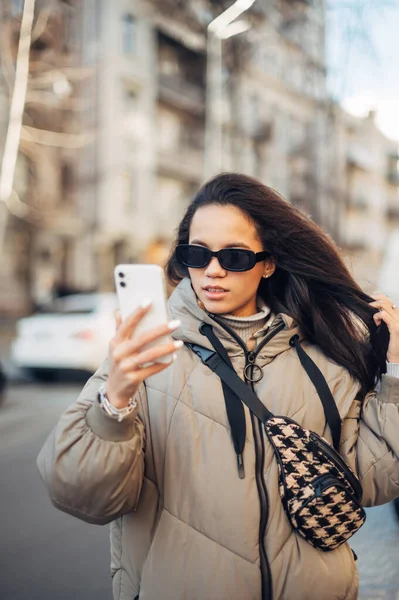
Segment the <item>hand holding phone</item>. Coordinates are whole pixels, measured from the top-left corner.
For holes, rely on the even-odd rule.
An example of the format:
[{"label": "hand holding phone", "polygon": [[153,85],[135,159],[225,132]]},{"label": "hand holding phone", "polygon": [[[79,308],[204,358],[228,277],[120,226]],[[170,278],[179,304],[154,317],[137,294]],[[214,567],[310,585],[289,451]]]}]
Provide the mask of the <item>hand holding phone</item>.
[{"label": "hand holding phone", "polygon": [[[144,333],[136,334],[139,325],[149,313],[151,305],[140,307],[124,321],[118,315],[116,334],[110,343],[109,358],[109,373],[106,388],[109,401],[117,408],[123,408],[128,405],[130,399],[136,392],[140,384],[149,377],[165,369],[172,364],[176,356],[176,352],[183,346],[183,342],[170,340],[168,344],[158,342],[180,326],[180,321],[172,321],[149,330]],[[167,362],[159,362],[163,357],[169,357]]]},{"label": "hand holding phone", "polygon": [[[149,310],[142,320],[137,324],[135,332],[138,335],[158,326],[166,324],[169,320],[167,307],[166,288],[165,278],[162,268],[157,265],[137,264],[119,264],[114,271],[115,282],[122,319],[125,320],[133,311],[147,303],[151,302],[151,306]],[[164,339],[159,340],[155,343],[169,343],[171,338],[167,335]],[[170,357],[160,358],[160,362],[170,362]]]},{"label": "hand holding phone", "polygon": [[127,405],[130,397],[135,393],[140,383],[150,376],[164,369],[173,362],[175,352],[184,344],[180,341],[174,342],[170,336],[171,332],[180,326],[180,322],[168,322],[164,275],[162,269],[155,265],[118,265],[115,269],[114,274],[121,315],[117,322],[117,331],[110,345],[110,370],[107,385],[108,399],[117,407]]}]

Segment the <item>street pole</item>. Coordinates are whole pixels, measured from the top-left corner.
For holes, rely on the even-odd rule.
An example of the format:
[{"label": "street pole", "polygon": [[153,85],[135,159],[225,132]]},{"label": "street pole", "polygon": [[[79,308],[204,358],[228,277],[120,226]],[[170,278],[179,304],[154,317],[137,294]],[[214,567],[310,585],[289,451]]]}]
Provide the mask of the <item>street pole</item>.
[{"label": "street pole", "polygon": [[207,41],[206,104],[205,141],[204,174],[206,180],[222,170],[222,149],[223,137],[222,133],[223,125],[223,84],[222,61],[222,39],[212,32],[208,32]]},{"label": "street pole", "polygon": [[205,137],[204,178],[208,179],[222,170],[223,166],[223,48],[223,40],[243,32],[249,28],[249,24],[245,21],[233,22],[254,4],[255,0],[237,0],[233,4],[210,23],[207,28],[207,43],[206,47],[207,53],[206,82]]}]

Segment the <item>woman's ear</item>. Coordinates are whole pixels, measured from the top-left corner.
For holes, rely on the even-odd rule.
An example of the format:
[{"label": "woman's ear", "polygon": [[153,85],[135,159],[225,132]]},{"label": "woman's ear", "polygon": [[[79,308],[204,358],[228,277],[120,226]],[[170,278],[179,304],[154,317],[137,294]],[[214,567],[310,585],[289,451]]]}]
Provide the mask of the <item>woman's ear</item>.
[{"label": "woman's ear", "polygon": [[264,271],[263,276],[264,278],[268,278],[273,275],[276,269],[276,265],[275,260],[271,258],[264,261]]}]

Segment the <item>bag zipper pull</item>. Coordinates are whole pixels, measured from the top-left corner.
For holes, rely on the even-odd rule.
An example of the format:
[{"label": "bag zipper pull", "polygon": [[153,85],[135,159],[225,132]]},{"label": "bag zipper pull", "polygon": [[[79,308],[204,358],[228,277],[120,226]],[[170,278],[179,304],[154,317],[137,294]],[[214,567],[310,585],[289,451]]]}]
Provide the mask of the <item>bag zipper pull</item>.
[{"label": "bag zipper pull", "polygon": [[244,479],[245,477],[245,472],[243,459],[243,455],[241,454],[237,454],[237,460],[238,474],[240,479]]}]

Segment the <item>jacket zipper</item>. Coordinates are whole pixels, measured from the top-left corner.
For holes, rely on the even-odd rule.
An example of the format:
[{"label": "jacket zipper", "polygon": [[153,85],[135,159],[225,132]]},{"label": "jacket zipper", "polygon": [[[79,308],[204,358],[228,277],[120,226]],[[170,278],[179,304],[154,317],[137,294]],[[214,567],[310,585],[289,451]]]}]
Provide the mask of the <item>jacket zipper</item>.
[{"label": "jacket zipper", "polygon": [[[273,600],[272,579],[270,565],[267,557],[265,545],[265,536],[269,513],[269,505],[266,484],[264,478],[265,447],[264,445],[263,426],[261,422],[257,420],[251,411],[250,415],[255,445],[255,460],[256,480],[260,506],[259,541],[260,564],[261,572],[262,600]],[[210,317],[228,332],[244,351],[245,359],[246,363],[245,368],[249,365],[253,365],[260,350],[285,327],[284,323],[276,327],[270,334],[265,336],[265,338],[255,351],[249,351],[238,335],[214,315],[209,313]],[[254,391],[254,385],[251,383],[252,390]]]},{"label": "jacket zipper", "polygon": [[[256,441],[255,448],[261,450],[256,452],[259,458],[257,469],[257,481],[259,481],[258,490],[261,506],[261,515],[259,531],[259,541],[261,565],[262,583],[262,600],[267,599],[272,600],[273,596],[271,568],[266,554],[265,541],[266,531],[269,515],[269,506],[267,490],[264,476],[265,448],[263,430],[263,425],[251,412],[251,419],[254,435]],[[285,327],[284,322],[281,325],[276,327],[263,341],[255,351],[251,353],[248,357],[250,364],[254,364],[259,353],[266,344],[270,341]],[[255,393],[254,384],[251,381],[251,388]]]}]

